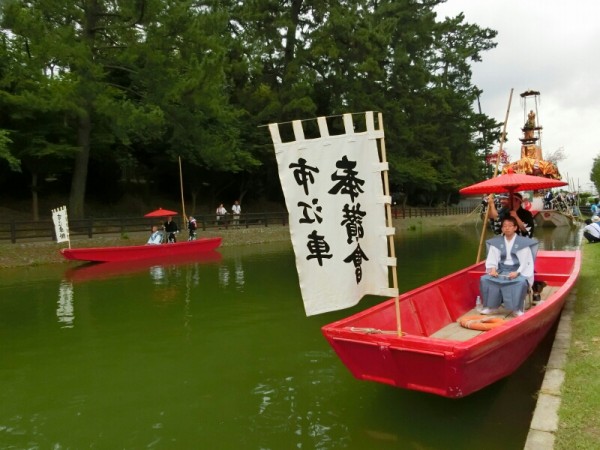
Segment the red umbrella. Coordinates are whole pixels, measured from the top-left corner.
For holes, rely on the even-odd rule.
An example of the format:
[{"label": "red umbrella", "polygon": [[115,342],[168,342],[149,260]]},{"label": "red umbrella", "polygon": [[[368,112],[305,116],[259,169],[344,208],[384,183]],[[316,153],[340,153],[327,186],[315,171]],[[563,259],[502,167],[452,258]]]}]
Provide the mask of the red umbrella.
[{"label": "red umbrella", "polygon": [[475,184],[464,188],[459,191],[462,195],[469,195],[493,193],[512,193],[518,191],[546,189],[553,188],[567,185],[568,183],[563,181],[549,178],[515,173],[508,173]]},{"label": "red umbrella", "polygon": [[178,212],[160,208],[156,210],[155,210],[144,215],[144,217],[152,218],[159,217],[175,216],[178,215]]},{"label": "red umbrella", "polygon": [[[512,194],[517,191],[545,189],[568,185],[566,182],[549,178],[523,174],[507,173],[464,188],[459,191],[462,195],[469,195],[495,193],[510,193],[509,208],[512,208]],[[476,261],[478,264],[483,246],[483,240],[486,234],[482,229],[481,239]],[[485,231],[486,220],[484,220],[483,226]],[[486,210],[486,219],[489,210]]]}]

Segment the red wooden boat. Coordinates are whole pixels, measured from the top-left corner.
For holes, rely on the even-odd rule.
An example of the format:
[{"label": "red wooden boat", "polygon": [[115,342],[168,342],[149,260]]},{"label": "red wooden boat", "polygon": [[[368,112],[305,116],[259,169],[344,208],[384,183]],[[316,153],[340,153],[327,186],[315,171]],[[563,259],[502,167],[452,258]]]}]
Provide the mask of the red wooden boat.
[{"label": "red wooden boat", "polygon": [[463,328],[456,322],[462,317],[477,314],[474,301],[479,294],[479,280],[484,271],[484,261],[399,296],[402,336],[396,330],[396,301],[392,299],[349,317],[323,327],[322,331],[342,361],[356,378],[383,383],[398,387],[431,393],[450,398],[459,398],[469,395],[514,372],[534,350],[559,317],[567,296],[578,278],[581,260],[580,251],[539,251],[536,260],[536,281],[544,281],[547,285],[542,293],[542,302],[530,307],[522,316],[510,319],[507,311],[503,325],[488,331],[480,331]]},{"label": "red wooden boat", "polygon": [[191,241],[186,241],[174,243],[155,245],[142,245],[115,247],[73,248],[60,249],[61,254],[67,259],[71,260],[101,262],[106,262],[129,261],[154,258],[169,258],[196,255],[214,250],[221,244],[222,237],[217,237],[213,238],[204,238]]}]

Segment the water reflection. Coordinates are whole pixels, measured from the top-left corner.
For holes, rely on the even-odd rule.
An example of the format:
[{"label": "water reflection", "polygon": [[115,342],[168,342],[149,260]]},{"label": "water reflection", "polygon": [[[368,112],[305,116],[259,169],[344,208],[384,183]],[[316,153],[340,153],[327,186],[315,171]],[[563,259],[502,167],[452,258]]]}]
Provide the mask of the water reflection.
[{"label": "water reflection", "polygon": [[[236,254],[233,258],[233,265],[234,281],[236,290],[242,291],[245,283],[245,275],[241,254]],[[223,287],[229,287],[231,280],[231,270],[230,266],[226,264],[222,264],[219,268],[219,284]]]},{"label": "water reflection", "polygon": [[577,226],[573,227],[565,226],[559,227],[537,227],[535,230],[535,236],[540,242],[540,249],[547,250],[573,250],[579,247],[582,237],[583,227]]},{"label": "water reflection", "polygon": [[[522,449],[547,355],[537,352],[516,374],[466,398],[456,401],[354,379],[322,336],[319,327],[382,301],[371,295],[354,308],[306,318],[302,305],[290,242],[251,246],[222,248],[223,257],[210,264],[194,261],[180,265],[157,260],[140,268],[107,264],[82,266],[65,271],[65,265],[0,271],[0,334],[4,346],[0,363],[0,448],[214,448],[268,449],[293,448],[398,450],[403,448],[449,450],[478,446],[493,450]],[[410,289],[474,263],[480,235],[474,230],[447,228],[432,232],[424,230],[403,231],[397,235],[398,272],[401,290]],[[575,236],[559,237],[565,230],[539,229],[535,235],[547,248],[579,242]],[[489,439],[501,430],[511,430],[500,439]]]},{"label": "water reflection", "polygon": [[165,277],[165,270],[163,266],[153,266],[149,268],[149,270],[150,276],[154,283],[155,284],[162,284],[163,281]]},{"label": "water reflection", "polygon": [[73,328],[75,316],[74,314],[73,295],[73,286],[71,282],[62,280],[59,286],[59,296],[56,313],[59,323],[63,326],[60,328]]},{"label": "water reflection", "polygon": [[194,264],[206,264],[217,263],[221,261],[223,257],[220,252],[214,251],[199,254],[180,257],[155,258],[149,259],[131,261],[100,263],[89,263],[67,269],[64,274],[64,279],[76,282],[80,282],[105,279],[128,276],[147,272],[155,283],[160,284],[164,282],[168,268],[176,268]]},{"label": "water reflection", "polygon": [[229,286],[230,274],[229,268],[225,265],[221,265],[220,267],[219,265],[218,278],[220,286],[225,287]]},{"label": "water reflection", "polygon": [[244,271],[241,257],[238,255],[234,258],[235,270],[235,279],[236,285],[239,290],[242,290],[243,287],[245,282],[244,277]]}]

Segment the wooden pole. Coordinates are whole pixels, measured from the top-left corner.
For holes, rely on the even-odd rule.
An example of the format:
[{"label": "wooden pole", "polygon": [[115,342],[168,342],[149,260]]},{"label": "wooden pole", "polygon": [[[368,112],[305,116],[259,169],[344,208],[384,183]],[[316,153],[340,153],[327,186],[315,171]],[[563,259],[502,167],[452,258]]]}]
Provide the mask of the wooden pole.
[{"label": "wooden pole", "polygon": [[[500,140],[500,144],[498,152],[496,164],[493,177],[492,178],[496,177],[498,173],[499,164],[505,140],[507,124],[510,109],[514,88],[511,88],[509,98],[503,129]],[[485,237],[485,233],[487,225],[489,213],[489,205],[485,213],[478,251],[476,260],[476,264],[480,262],[483,245]]]},{"label": "wooden pole", "polygon": [[182,157],[178,156],[179,166],[180,185],[181,197],[182,206],[183,222],[182,227],[187,225],[188,220],[187,217],[185,209],[184,196],[183,190],[182,171],[181,158]]},{"label": "wooden pole", "polygon": [[[399,300],[399,295],[396,295],[395,300],[395,307],[397,326],[397,332],[398,336],[402,336],[402,330]],[[383,177],[384,196],[390,196],[389,179],[388,170],[384,170],[382,173]],[[387,202],[386,207],[386,227],[393,227],[391,204]],[[388,239],[389,254],[391,258],[396,258],[394,242],[394,236],[389,234]],[[395,266],[391,267],[392,275],[392,286],[397,292],[398,288],[397,270]],[[381,160],[383,163],[387,162],[386,150],[385,145],[385,141],[382,137],[381,141]],[[381,131],[383,131],[383,114],[378,112],[378,119]]]}]

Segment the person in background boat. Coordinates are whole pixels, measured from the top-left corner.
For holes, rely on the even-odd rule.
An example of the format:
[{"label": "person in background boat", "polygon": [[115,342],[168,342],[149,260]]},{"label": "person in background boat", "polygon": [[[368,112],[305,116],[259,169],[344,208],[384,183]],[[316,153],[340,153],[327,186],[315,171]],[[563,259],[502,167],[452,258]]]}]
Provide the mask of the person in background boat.
[{"label": "person in background boat", "polygon": [[515,316],[523,315],[524,300],[528,291],[529,287],[533,285],[534,271],[534,256],[537,252],[538,241],[517,234],[518,226],[516,218],[512,216],[507,216],[502,221],[502,235],[489,239],[486,243],[488,252],[485,264],[487,274],[480,278],[480,292],[483,302],[482,314],[493,314],[497,312],[501,304]]},{"label": "person in background boat", "polygon": [[532,238],[534,233],[534,221],[532,213],[522,207],[523,199],[522,195],[519,193],[514,193],[512,197],[512,210],[509,209],[509,200],[507,195],[501,196],[501,207],[498,211],[494,203],[494,196],[490,195],[488,198],[489,216],[492,221],[493,230],[495,234],[502,234],[501,224],[504,218],[508,216],[512,216],[516,219],[518,227],[517,234],[527,237]]},{"label": "person in background boat", "polygon": [[173,221],[171,216],[169,216],[164,224],[164,229],[167,234],[167,242],[170,243],[175,243],[176,241],[176,235],[179,231],[177,224]]},{"label": "person in background boat", "polygon": [[222,203],[217,207],[216,212],[216,221],[218,225],[219,225],[224,222],[225,218],[225,217],[228,213],[223,204]]},{"label": "person in background boat", "polygon": [[147,245],[157,245],[162,243],[162,233],[159,231],[157,226],[152,226],[151,233],[151,234],[147,242]]},{"label": "person in background boat", "polygon": [[595,243],[600,242],[600,216],[595,215],[590,219],[585,220],[586,225],[584,228],[583,236],[587,239],[589,243]]},{"label": "person in background boat", "polygon": [[240,205],[238,200],[236,200],[232,206],[231,209],[233,216],[233,223],[234,227],[239,225],[239,220],[241,212],[241,205]]},{"label": "person in background boat", "polygon": [[197,224],[196,220],[193,216],[189,216],[188,223],[188,232],[189,234],[188,241],[191,241],[196,239],[196,234]]},{"label": "person in background boat", "polygon": [[544,209],[552,209],[552,205],[553,195],[552,191],[549,189],[548,189],[545,194],[544,197]]}]

